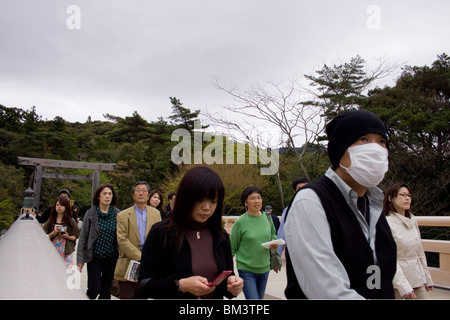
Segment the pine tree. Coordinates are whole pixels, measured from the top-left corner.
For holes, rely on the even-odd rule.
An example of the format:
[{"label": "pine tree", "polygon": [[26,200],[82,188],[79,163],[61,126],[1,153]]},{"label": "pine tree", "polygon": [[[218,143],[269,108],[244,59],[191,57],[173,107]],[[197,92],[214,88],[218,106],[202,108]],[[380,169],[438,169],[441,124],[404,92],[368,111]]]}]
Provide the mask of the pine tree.
[{"label": "pine tree", "polygon": [[[172,111],[173,115],[169,116],[169,119],[173,120],[181,128],[187,129],[189,131],[193,131],[194,127],[194,123],[200,113],[200,110],[196,110],[193,112],[189,109],[184,107],[180,100],[175,97],[169,97],[172,105]],[[205,128],[207,127],[202,127]]]},{"label": "pine tree", "polygon": [[357,109],[359,104],[365,99],[363,92],[374,79],[373,77],[369,76],[364,69],[365,60],[358,55],[348,62],[330,67],[325,64],[321,70],[316,71],[317,76],[311,75],[305,75],[306,78],[312,81],[310,85],[318,89],[317,97],[320,101],[308,101],[302,104],[319,106],[323,109],[326,120],[330,120],[340,113],[350,110]]}]

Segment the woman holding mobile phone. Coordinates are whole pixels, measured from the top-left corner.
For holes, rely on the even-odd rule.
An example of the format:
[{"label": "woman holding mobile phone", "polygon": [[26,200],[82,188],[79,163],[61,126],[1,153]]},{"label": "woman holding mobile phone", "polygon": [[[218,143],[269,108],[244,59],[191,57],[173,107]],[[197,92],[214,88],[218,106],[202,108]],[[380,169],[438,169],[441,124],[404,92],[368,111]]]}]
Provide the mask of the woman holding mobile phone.
[{"label": "woman holding mobile phone", "polygon": [[211,169],[204,167],[194,167],[187,172],[179,184],[175,205],[169,218],[158,223],[153,226],[143,247],[137,296],[143,298],[179,299],[210,298],[221,299],[225,297],[232,298],[237,296],[243,288],[243,280],[233,273],[216,286],[208,284],[224,271],[234,271],[229,237],[222,225],[222,206],[224,198],[224,188],[220,177]]}]

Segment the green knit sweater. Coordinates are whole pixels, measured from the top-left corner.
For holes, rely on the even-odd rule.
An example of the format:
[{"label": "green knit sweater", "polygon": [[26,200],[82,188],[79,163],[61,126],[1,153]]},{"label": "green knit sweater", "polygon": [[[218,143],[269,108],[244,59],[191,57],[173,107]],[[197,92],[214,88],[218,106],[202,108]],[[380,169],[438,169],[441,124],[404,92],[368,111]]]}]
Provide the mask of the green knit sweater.
[{"label": "green knit sweater", "polygon": [[269,215],[270,221],[264,212],[259,216],[251,216],[246,212],[235,221],[232,228],[230,237],[233,257],[236,255],[237,269],[261,274],[270,271],[270,251],[262,246],[262,243],[277,239],[275,228]]}]

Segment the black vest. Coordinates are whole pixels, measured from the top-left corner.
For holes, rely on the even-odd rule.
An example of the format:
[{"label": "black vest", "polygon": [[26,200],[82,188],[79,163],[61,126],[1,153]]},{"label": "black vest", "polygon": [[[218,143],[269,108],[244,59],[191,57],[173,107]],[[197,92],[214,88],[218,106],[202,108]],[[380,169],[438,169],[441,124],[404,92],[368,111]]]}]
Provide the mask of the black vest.
[{"label": "black vest", "polygon": [[[364,234],[354,213],[348,205],[340,190],[328,177],[323,177],[303,187],[313,189],[319,197],[324,208],[331,231],[331,237],[334,251],[346,270],[350,280],[350,288],[355,290],[359,294],[368,299],[389,299],[394,297],[392,281],[396,271],[396,245],[384,214],[381,215],[376,225],[376,234],[375,245],[379,271],[380,288],[369,288],[368,283],[373,283],[369,277],[373,277],[375,272],[369,267],[374,265],[373,252]],[[285,294],[288,299],[302,299],[306,298],[297,281],[289,255],[288,247],[296,244],[287,243],[286,250],[286,261],[287,283]],[[286,219],[295,196],[294,196],[286,214]]]}]

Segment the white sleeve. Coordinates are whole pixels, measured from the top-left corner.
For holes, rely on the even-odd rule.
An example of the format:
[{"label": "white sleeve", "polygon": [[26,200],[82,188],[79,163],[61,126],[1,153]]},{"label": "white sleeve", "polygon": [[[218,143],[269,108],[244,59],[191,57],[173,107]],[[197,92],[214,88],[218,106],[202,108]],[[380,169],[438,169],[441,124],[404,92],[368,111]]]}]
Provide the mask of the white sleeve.
[{"label": "white sleeve", "polygon": [[285,236],[290,258],[299,284],[307,298],[312,299],[365,299],[354,290],[350,288],[350,282],[346,270],[334,252],[331,237],[329,224],[320,200],[316,193],[311,189],[304,189],[298,193],[292,205],[285,224]]}]

